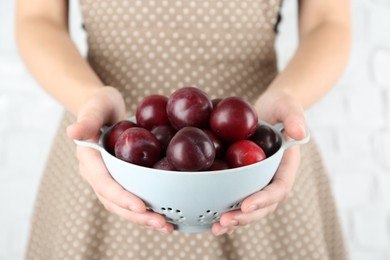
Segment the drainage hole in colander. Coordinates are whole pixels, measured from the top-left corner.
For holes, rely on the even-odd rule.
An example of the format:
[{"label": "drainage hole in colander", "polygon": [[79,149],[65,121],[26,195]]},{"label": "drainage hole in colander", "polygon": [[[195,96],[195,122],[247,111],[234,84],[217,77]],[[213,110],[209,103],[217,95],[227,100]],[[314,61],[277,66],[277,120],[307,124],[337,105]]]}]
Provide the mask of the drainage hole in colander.
[{"label": "drainage hole in colander", "polygon": [[[161,207],[161,210],[166,211],[171,211],[174,210],[170,207],[164,208],[166,207]],[[177,212],[177,211],[176,210],[176,212]]]},{"label": "drainage hole in colander", "polygon": [[181,213],[181,210],[178,210],[177,208],[176,213]]},{"label": "drainage hole in colander", "polygon": [[204,215],[200,215],[199,218],[202,219],[204,218]]},{"label": "drainage hole in colander", "polygon": [[232,209],[236,209],[240,207],[241,206],[241,202],[237,202],[239,203],[234,204],[231,206],[229,207]]}]

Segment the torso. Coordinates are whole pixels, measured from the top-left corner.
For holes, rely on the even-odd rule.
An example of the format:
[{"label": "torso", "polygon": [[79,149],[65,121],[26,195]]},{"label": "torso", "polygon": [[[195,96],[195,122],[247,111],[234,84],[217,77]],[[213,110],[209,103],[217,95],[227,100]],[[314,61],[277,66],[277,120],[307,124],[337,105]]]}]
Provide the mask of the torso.
[{"label": "torso", "polygon": [[81,0],[81,4],[88,41],[89,50],[88,58],[92,66],[106,84],[119,88],[122,92],[130,109],[134,110],[134,105],[147,94],[163,94],[168,95],[177,88],[190,85],[199,87],[213,97],[219,97],[235,95],[244,97],[252,101],[264,90],[277,73],[274,47],[275,33],[274,29],[279,11],[279,1],[219,1],[211,0],[201,1],[187,0],[143,1],[139,0],[133,1],[116,0],[112,1]]}]

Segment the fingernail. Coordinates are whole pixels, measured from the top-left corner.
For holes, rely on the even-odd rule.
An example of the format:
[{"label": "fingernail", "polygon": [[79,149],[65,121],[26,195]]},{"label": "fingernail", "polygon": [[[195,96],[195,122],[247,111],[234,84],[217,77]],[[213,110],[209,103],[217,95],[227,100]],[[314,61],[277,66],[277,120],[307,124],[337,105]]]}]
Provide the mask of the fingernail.
[{"label": "fingernail", "polygon": [[228,229],[226,228],[222,228],[217,234],[217,236],[220,236],[226,233],[227,233]]},{"label": "fingernail", "polygon": [[238,221],[237,220],[234,220],[230,221],[231,222],[227,225],[230,226],[237,226],[238,225]]},{"label": "fingernail", "polygon": [[227,233],[228,235],[232,235],[235,230],[233,228],[231,231],[230,229]]},{"label": "fingernail", "polygon": [[137,207],[133,205],[129,207],[130,210],[137,213],[144,213],[145,212],[144,208]]},{"label": "fingernail", "polygon": [[153,219],[151,219],[147,221],[147,225],[155,228],[161,228],[161,226],[159,222]]},{"label": "fingernail", "polygon": [[306,135],[306,129],[304,125],[305,124],[299,123],[298,122],[300,129],[301,127],[302,132]]},{"label": "fingernail", "polygon": [[165,228],[157,229],[160,233],[161,233],[165,235],[168,235],[169,233],[168,229],[166,228],[168,227],[163,227]]},{"label": "fingernail", "polygon": [[255,205],[251,205],[248,209],[248,212],[252,212],[258,209],[258,206],[254,204]]}]

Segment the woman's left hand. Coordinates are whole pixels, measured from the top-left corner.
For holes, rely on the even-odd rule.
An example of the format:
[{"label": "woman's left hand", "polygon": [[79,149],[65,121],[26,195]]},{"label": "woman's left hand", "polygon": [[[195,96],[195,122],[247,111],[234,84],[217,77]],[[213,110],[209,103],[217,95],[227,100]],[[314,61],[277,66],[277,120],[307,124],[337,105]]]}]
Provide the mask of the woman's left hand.
[{"label": "woman's left hand", "polygon": [[[286,200],[291,192],[300,162],[300,151],[298,145],[287,149],[284,153],[281,162],[275,175],[270,184],[260,191],[253,194],[245,199],[242,204],[241,209],[225,213],[221,217],[220,221],[214,224],[212,228],[213,235],[221,235],[227,233],[231,233],[237,228],[260,220],[275,211],[278,205]],[[300,140],[305,137],[305,121],[304,110],[299,101],[287,93],[282,91],[269,90],[258,99],[255,106],[260,118],[272,124],[283,122],[285,126],[285,137]]]}]

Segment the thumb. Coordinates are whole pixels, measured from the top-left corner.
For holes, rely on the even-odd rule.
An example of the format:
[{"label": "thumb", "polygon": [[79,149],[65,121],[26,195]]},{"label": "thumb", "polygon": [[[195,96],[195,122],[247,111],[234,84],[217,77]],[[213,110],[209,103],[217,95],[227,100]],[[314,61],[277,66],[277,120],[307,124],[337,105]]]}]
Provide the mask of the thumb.
[{"label": "thumb", "polygon": [[101,119],[100,121],[100,119],[89,116],[85,116],[77,121],[77,122],[67,127],[66,131],[69,138],[77,140],[84,140],[97,139],[101,128],[103,124]]},{"label": "thumb", "polygon": [[298,140],[304,139],[306,135],[306,122],[304,109],[298,101],[292,97],[288,95],[281,97],[271,104],[270,103],[268,109],[272,109],[271,110],[270,114],[273,115],[273,119],[277,122],[282,122],[284,125],[284,131],[286,135],[293,139]]},{"label": "thumb", "polygon": [[101,127],[105,124],[109,116],[106,108],[94,100],[90,100],[90,101],[86,103],[84,107],[78,112],[77,122],[67,127],[67,134],[69,138],[78,140],[82,140],[97,139],[99,135]]},{"label": "thumb", "polygon": [[103,87],[91,97],[88,100],[83,106],[78,113],[77,122],[67,127],[67,134],[70,139],[87,140],[92,139],[96,141],[100,133],[100,129],[107,124],[111,124],[117,121],[125,118],[125,104],[122,95],[114,87]]},{"label": "thumb", "polygon": [[306,134],[306,125],[303,116],[294,115],[290,115],[284,120],[285,132],[287,135],[293,139],[298,140],[305,138]]},{"label": "thumb", "polygon": [[290,137],[296,140],[300,140],[306,137],[306,123],[304,111],[303,107],[295,100],[290,98],[284,102],[284,105],[280,106],[279,115],[279,119],[284,123],[285,129],[285,133]]},{"label": "thumb", "polygon": [[282,91],[268,91],[260,97],[255,104],[259,112],[260,116],[267,121],[267,120],[271,123],[283,122],[284,126],[284,132],[291,138],[296,140],[300,140],[306,137],[306,122],[305,118],[304,109],[298,100],[292,96]]}]

